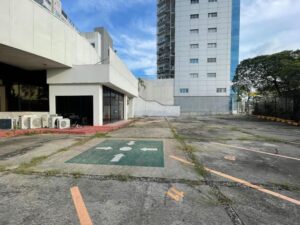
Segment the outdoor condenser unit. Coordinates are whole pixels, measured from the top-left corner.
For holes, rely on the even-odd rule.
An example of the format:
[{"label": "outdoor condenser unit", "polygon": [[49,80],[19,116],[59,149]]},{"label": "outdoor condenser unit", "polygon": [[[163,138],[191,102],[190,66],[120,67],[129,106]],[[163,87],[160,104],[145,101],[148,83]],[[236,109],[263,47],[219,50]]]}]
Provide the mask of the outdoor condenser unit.
[{"label": "outdoor condenser unit", "polygon": [[70,119],[59,119],[58,122],[58,128],[61,129],[65,129],[70,128]]},{"label": "outdoor condenser unit", "polygon": [[44,128],[48,128],[49,126],[49,120],[50,116],[48,114],[46,115],[42,115],[41,118],[41,127]]},{"label": "outdoor condenser unit", "polygon": [[41,117],[35,116],[33,116],[29,118],[30,124],[30,129],[34,129],[41,128],[42,126],[42,122]]},{"label": "outdoor condenser unit", "polygon": [[58,120],[63,119],[63,117],[61,116],[51,116],[49,120],[49,128],[57,128],[58,126]]},{"label": "outdoor condenser unit", "polygon": [[21,130],[22,129],[30,129],[30,118],[33,116],[25,115],[23,116],[21,116],[19,120]]},{"label": "outdoor condenser unit", "polygon": [[15,123],[14,119],[0,119],[0,129],[7,130],[15,129],[14,128],[14,123]]}]

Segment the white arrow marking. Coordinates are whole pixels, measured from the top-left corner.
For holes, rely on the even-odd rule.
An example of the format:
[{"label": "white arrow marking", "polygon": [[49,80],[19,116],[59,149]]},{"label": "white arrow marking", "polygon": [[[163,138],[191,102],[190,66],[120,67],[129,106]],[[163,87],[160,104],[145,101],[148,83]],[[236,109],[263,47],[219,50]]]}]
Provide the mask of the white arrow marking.
[{"label": "white arrow marking", "polygon": [[123,147],[118,150],[122,151],[131,151],[133,149],[130,147]]},{"label": "white arrow marking", "polygon": [[126,155],[122,154],[118,154],[114,156],[114,158],[110,161],[113,162],[118,162]]},{"label": "white arrow marking", "polygon": [[126,144],[130,146],[131,146],[135,144],[135,141],[130,141],[130,142]]},{"label": "white arrow marking", "polygon": [[158,151],[158,149],[156,148],[143,148],[139,150],[143,151]]},{"label": "white arrow marking", "polygon": [[99,150],[103,150],[107,151],[108,150],[112,150],[112,147],[98,147],[95,149]]}]

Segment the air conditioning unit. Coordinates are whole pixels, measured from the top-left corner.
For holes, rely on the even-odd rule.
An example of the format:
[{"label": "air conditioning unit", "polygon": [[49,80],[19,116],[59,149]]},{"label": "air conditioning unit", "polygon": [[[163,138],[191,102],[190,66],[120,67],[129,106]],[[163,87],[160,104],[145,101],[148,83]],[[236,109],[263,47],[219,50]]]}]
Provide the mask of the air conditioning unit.
[{"label": "air conditioning unit", "polygon": [[48,115],[42,115],[41,118],[41,127],[44,128],[48,128],[49,126],[49,121],[50,115],[46,114]]},{"label": "air conditioning unit", "polygon": [[67,129],[71,127],[70,120],[71,119],[59,119],[58,122],[58,128],[61,129]]},{"label": "air conditioning unit", "polygon": [[58,126],[58,120],[60,120],[64,118],[61,116],[51,116],[49,120],[49,128],[57,128]]},{"label": "air conditioning unit", "polygon": [[14,129],[15,121],[14,119],[0,119],[0,129],[7,130],[9,130]]},{"label": "air conditioning unit", "polygon": [[29,120],[30,122],[30,129],[37,129],[42,127],[42,122],[41,117],[36,116],[32,116],[32,118],[31,116]]},{"label": "air conditioning unit", "polygon": [[28,115],[24,115],[22,116],[21,116],[19,120],[19,124],[21,129],[30,129],[30,118],[33,117]]}]

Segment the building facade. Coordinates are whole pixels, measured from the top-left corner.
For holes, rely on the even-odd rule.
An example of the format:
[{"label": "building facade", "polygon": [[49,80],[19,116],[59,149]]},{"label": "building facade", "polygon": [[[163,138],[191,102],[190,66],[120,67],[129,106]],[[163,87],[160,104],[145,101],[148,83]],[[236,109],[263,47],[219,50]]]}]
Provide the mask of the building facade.
[{"label": "building facade", "polygon": [[[175,60],[173,65],[174,69],[174,75],[168,71],[163,71],[162,74],[160,69],[164,66],[160,61],[160,32],[158,31],[158,78],[168,78],[174,76],[175,82],[174,86],[175,105],[181,106],[181,113],[207,114],[230,113],[234,111],[234,95],[231,89],[231,84],[239,58],[239,32],[240,10],[240,0],[173,0],[175,1],[160,0],[158,2],[158,24],[162,16],[159,12],[164,9],[168,1],[172,4],[171,8],[175,8],[175,23],[172,22],[173,18],[167,16],[175,28],[175,34],[169,33],[174,40],[174,56]],[[168,56],[173,58],[173,52]]]},{"label": "building facade", "polygon": [[0,117],[7,115],[19,116],[44,112],[50,114],[57,114],[64,117],[76,120],[76,124],[97,126],[121,120],[125,120],[130,116],[128,112],[133,111],[131,102],[134,97],[138,96],[138,81],[116,54],[112,47],[112,41],[107,32],[102,28],[89,33],[79,33],[62,9],[59,0],[45,0],[41,1],[25,0],[2,0],[0,6]]}]

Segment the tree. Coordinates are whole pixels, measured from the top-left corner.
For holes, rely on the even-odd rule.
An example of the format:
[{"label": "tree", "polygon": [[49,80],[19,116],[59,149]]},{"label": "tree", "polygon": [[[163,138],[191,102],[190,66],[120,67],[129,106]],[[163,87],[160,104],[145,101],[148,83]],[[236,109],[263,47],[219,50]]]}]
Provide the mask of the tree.
[{"label": "tree", "polygon": [[242,61],[237,68],[235,76],[233,82],[233,88],[240,98],[243,97],[248,97],[248,100],[251,96],[251,92],[254,90],[261,95],[273,95],[277,96],[290,95],[294,95],[300,92],[300,50],[296,51],[285,51],[277,53],[270,55],[259,56],[251,59],[247,59]]}]

